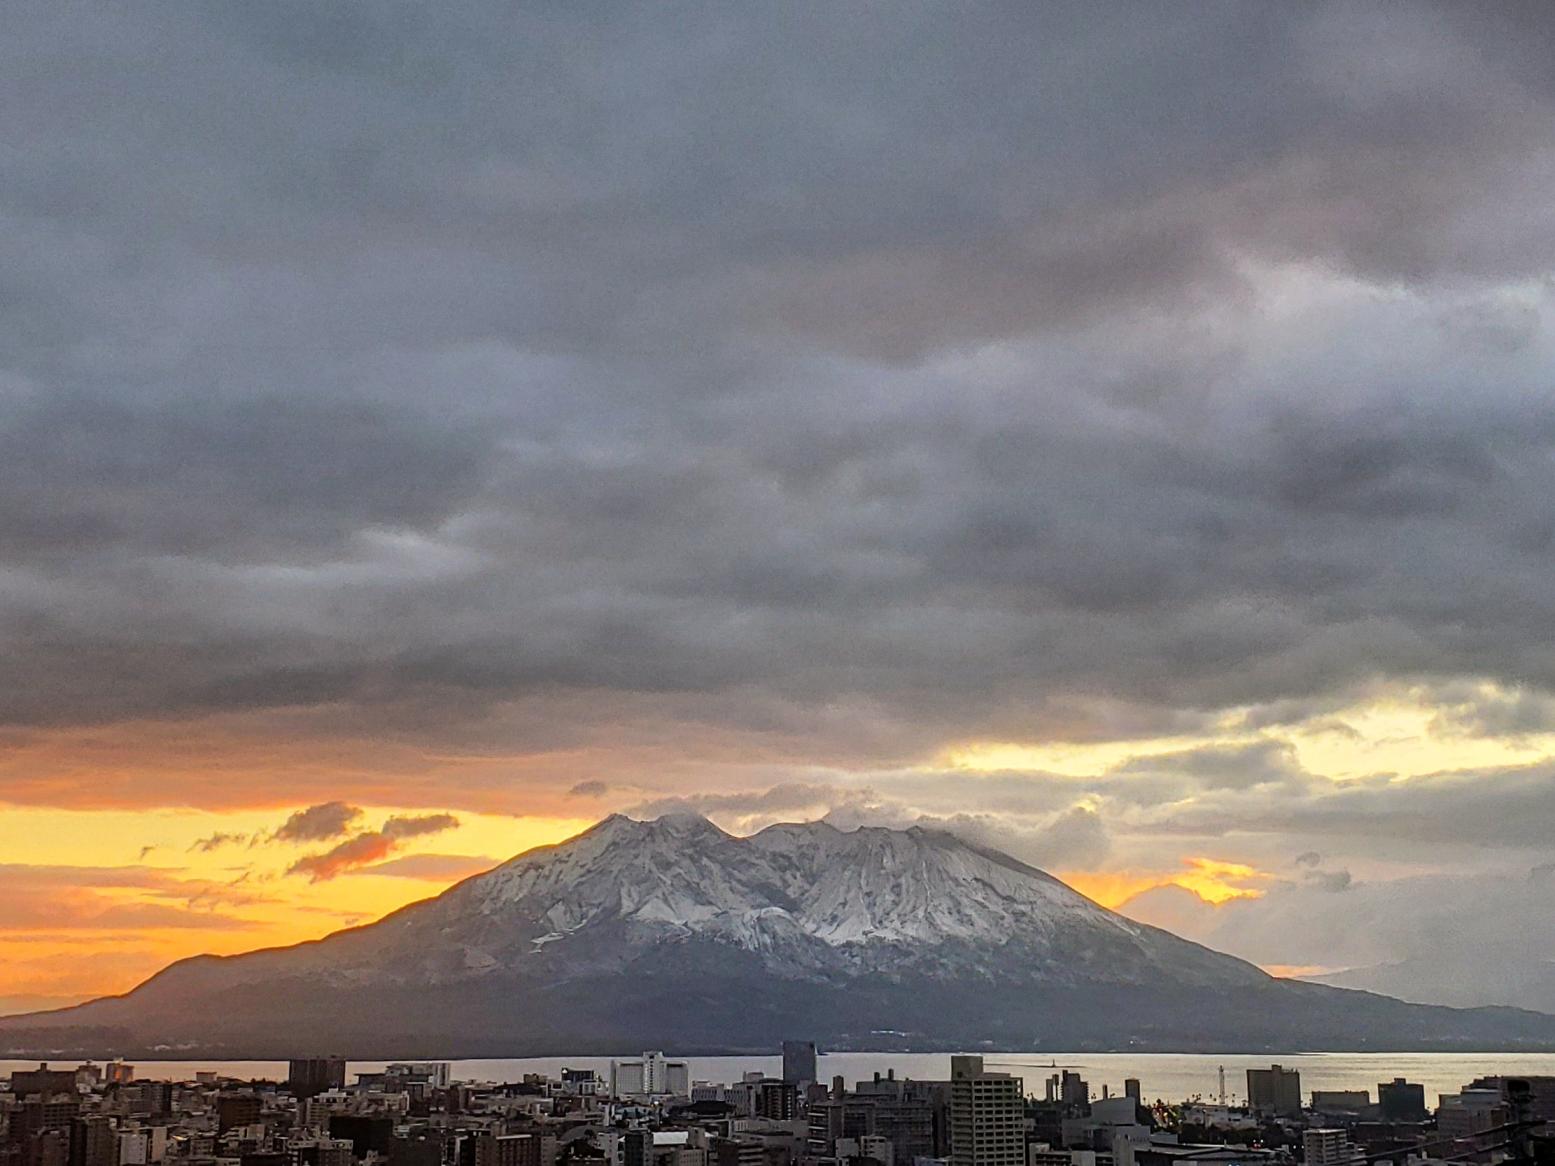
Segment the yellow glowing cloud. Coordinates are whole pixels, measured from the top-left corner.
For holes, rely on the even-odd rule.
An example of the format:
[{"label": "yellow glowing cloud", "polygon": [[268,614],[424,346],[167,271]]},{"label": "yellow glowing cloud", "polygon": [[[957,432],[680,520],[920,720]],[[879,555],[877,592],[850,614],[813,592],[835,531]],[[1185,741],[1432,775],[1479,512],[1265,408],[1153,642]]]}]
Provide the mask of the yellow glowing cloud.
[{"label": "yellow glowing cloud", "polygon": [[[1288,744],[1301,767],[1311,774],[1342,782],[1376,774],[1391,774],[1404,779],[1438,772],[1525,765],[1555,758],[1555,733],[1496,735],[1472,732],[1442,714],[1452,708],[1427,686],[1395,686],[1327,714],[1290,724],[1251,727],[1253,709],[1234,709],[1217,718],[1213,729],[1202,734],[1092,742],[971,741],[948,748],[935,763],[976,772],[1025,771],[1081,778],[1109,778],[1127,762],[1201,749],[1242,747],[1263,742]],[[1513,691],[1485,681],[1472,690],[1486,702],[1511,700]]]},{"label": "yellow glowing cloud", "polygon": [[[1437,772],[1524,765],[1555,757],[1555,733],[1512,736],[1484,736],[1455,730],[1441,719],[1441,708],[1432,703],[1428,691],[1412,689],[1400,695],[1349,708],[1310,724],[1294,726],[1277,735],[1291,744],[1304,769],[1342,781],[1377,773],[1393,773],[1405,778]],[[1496,686],[1484,685],[1485,695],[1493,699],[1503,691]]]},{"label": "yellow glowing cloud", "polygon": [[1190,857],[1183,860],[1189,869],[1174,876],[1170,881],[1193,892],[1206,901],[1217,905],[1237,898],[1257,898],[1263,895],[1263,890],[1244,884],[1268,879],[1273,876],[1245,864],[1223,861],[1201,857]]},{"label": "yellow glowing cloud", "polygon": [[1143,892],[1164,886],[1177,886],[1192,892],[1207,903],[1218,905],[1237,899],[1261,897],[1265,892],[1254,884],[1269,880],[1275,876],[1249,865],[1206,857],[1193,856],[1183,858],[1184,869],[1172,871],[1069,871],[1058,876],[1072,887],[1104,906],[1115,909]]},{"label": "yellow glowing cloud", "polygon": [[941,762],[949,767],[978,772],[1025,771],[1073,777],[1092,777],[1136,758],[1176,753],[1216,742],[1194,737],[1174,737],[1093,743],[1065,743],[974,742],[952,748],[943,755]]}]

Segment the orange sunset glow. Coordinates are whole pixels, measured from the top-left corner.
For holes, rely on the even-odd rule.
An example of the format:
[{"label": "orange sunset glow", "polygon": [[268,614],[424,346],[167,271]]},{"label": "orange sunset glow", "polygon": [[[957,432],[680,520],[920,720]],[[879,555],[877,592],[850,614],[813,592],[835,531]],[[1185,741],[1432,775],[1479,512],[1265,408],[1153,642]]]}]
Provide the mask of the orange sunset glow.
[{"label": "orange sunset glow", "polygon": [[[0,919],[0,995],[11,1010],[67,1004],[93,996],[126,991],[173,960],[200,953],[229,954],[304,940],[374,919],[534,846],[560,841],[589,825],[588,819],[501,816],[463,811],[454,825],[410,843],[373,847],[361,861],[314,880],[305,870],[290,874],[287,870],[315,853],[329,853],[329,840],[294,842],[267,837],[289,817],[287,811],[70,809],[12,807],[0,815],[0,875],[8,891]],[[417,811],[363,805],[355,828],[334,838],[372,836],[374,824],[417,817]]]}]

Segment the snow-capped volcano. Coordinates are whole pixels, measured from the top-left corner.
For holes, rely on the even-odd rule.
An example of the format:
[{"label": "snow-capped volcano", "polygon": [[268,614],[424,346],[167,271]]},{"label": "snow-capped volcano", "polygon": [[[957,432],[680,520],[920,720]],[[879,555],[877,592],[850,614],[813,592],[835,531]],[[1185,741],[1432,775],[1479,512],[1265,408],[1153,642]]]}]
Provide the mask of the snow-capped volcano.
[{"label": "snow-capped volcano", "polygon": [[171,1045],[227,1055],[278,1055],[323,1047],[359,1057],[580,1053],[638,1048],[767,1048],[783,1036],[812,1035],[835,1047],[954,1047],[986,1041],[1003,1048],[1155,1047],[1160,1048],[1555,1047],[1555,1018],[1506,1010],[1455,1011],[1272,978],[1253,966],[1109,912],[1040,870],[940,831],[866,828],[845,832],[823,823],[776,825],[750,837],[735,837],[693,814],[647,821],[613,816],[563,844],[536,849],[379,921],[294,947],[180,961],[129,994],[51,1013],[0,1020],[0,1049],[114,1053]]},{"label": "snow-capped volcano", "polygon": [[774,958],[773,973],[790,977],[816,971],[899,970],[906,966],[977,974],[978,960],[1011,948],[1063,979],[1081,972],[1129,982],[1154,973],[1161,959],[1174,956],[1184,978],[1193,982],[1262,980],[1264,974],[1240,961],[1208,952],[1108,911],[1040,871],[937,830],[868,828],[845,832],[825,823],[776,825],[748,838],[734,837],[695,815],[671,815],[647,823],[616,815],[561,847],[525,854],[448,892],[424,921],[466,948],[466,965],[493,968],[522,962],[526,953],[565,963],[572,939],[586,940],[592,930],[620,931],[632,947],[700,938]]}]

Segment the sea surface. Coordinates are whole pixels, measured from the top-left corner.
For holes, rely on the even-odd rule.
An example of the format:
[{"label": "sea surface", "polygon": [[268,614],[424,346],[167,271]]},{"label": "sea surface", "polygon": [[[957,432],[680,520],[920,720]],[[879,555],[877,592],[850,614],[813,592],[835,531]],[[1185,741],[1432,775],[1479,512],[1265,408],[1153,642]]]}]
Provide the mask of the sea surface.
[{"label": "sea surface", "polygon": [[[1555,1054],[1498,1053],[1305,1053],[1269,1056],[1150,1053],[1003,1053],[983,1051],[987,1068],[1023,1076],[1027,1092],[1042,1094],[1045,1077],[1065,1069],[1080,1072],[1098,1098],[1104,1086],[1119,1094],[1125,1078],[1138,1077],[1146,1100],[1216,1099],[1219,1069],[1224,1068],[1227,1097],[1234,1104],[1245,1098],[1246,1069],[1277,1063],[1300,1070],[1305,1098],[1315,1089],[1368,1090],[1375,1101],[1377,1084],[1400,1076],[1425,1086],[1428,1104],[1434,1106],[1439,1093],[1454,1092],[1481,1075],[1555,1075]],[[818,1071],[824,1081],[841,1074],[850,1084],[894,1069],[897,1076],[934,1081],[949,1078],[949,1054],[851,1053],[822,1054]],[[452,1060],[454,1079],[492,1082],[517,1081],[527,1072],[557,1076],[563,1067],[607,1070],[610,1057],[578,1057]],[[239,1079],[284,1080],[288,1066],[282,1061],[135,1061],[137,1078],[192,1081],[199,1070]],[[780,1056],[692,1057],[686,1058],[694,1081],[735,1082],[747,1071],[780,1072]],[[347,1073],[381,1071],[385,1062],[351,1061]],[[0,1077],[18,1068],[36,1068],[37,1061],[0,1061]]]}]

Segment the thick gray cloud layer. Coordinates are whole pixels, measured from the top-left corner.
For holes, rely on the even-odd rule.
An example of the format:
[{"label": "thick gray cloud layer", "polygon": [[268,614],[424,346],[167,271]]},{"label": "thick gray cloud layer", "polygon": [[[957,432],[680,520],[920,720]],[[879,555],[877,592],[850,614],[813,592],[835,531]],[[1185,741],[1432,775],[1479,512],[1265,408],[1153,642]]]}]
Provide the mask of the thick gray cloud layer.
[{"label": "thick gray cloud layer", "polygon": [[17,729],[311,706],[366,734],[457,733],[496,710],[582,692],[576,716],[503,719],[517,751],[610,738],[628,702],[651,697],[693,748],[710,733],[774,741],[775,762],[905,765],[949,739],[1163,731],[1223,706],[1317,698],[1376,676],[1489,677],[1537,690],[1555,686],[1550,272],[1555,265],[1555,47],[1549,7],[1199,5],[1190,10],[1071,5],[556,8],[213,4],[18,13],[0,50],[7,178],[0,207],[0,720]]}]

